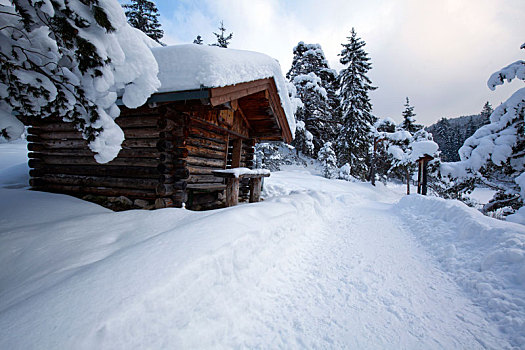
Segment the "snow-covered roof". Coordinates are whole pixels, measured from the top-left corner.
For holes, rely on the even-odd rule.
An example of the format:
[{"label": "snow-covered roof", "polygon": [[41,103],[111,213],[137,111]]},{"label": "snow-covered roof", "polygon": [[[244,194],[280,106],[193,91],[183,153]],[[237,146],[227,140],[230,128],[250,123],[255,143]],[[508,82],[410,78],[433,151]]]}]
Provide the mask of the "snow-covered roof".
[{"label": "snow-covered roof", "polygon": [[268,78],[274,79],[284,112],[292,134],[295,132],[295,120],[292,105],[289,98],[285,80],[278,61],[265,54],[251,51],[228,49],[218,47],[192,44],[179,45],[151,48],[159,66],[159,78],[161,82],[161,87],[158,92],[169,92],[200,89],[201,88],[216,88]]}]

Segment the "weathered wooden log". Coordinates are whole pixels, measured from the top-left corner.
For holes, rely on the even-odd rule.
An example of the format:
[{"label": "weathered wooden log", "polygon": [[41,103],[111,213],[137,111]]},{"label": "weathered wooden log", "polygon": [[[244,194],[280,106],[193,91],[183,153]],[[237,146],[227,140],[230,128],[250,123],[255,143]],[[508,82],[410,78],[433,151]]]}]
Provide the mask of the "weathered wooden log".
[{"label": "weathered wooden log", "polygon": [[206,174],[211,175],[213,170],[217,170],[217,168],[204,167],[200,166],[196,166],[188,164],[187,166],[188,172],[189,170],[190,175],[199,174],[205,175]]},{"label": "weathered wooden log", "polygon": [[[89,176],[110,176],[132,178],[142,178],[159,179],[160,173],[156,167],[113,166],[99,165],[88,166],[76,165],[50,165],[41,163],[41,166],[30,170],[30,176],[39,177],[48,174],[84,175]],[[180,175],[184,175],[182,171]]]},{"label": "weathered wooden log", "polygon": [[163,151],[166,152],[174,150],[176,148],[184,147],[186,143],[185,139],[183,138],[174,138],[170,140],[163,140],[165,139],[157,140],[156,143],[156,147],[159,151]]},{"label": "weathered wooden log", "polygon": [[[95,154],[88,148],[80,148],[76,149],[72,148],[56,149],[51,149],[47,148],[42,144],[30,143],[28,146],[28,150],[35,152],[37,154],[30,155],[30,158],[39,158],[39,155],[58,156],[78,156],[93,157]],[[162,162],[168,159],[167,153],[162,153],[155,148],[123,148],[118,152],[118,157],[133,158],[143,158],[158,159]],[[183,149],[176,149],[169,155],[172,157],[181,157],[187,155],[187,150]]]},{"label": "weathered wooden log", "polygon": [[224,159],[225,155],[225,151],[224,150],[220,151],[220,150],[211,149],[190,145],[186,146],[186,147],[190,156],[209,158],[222,159]]},{"label": "weathered wooden log", "polygon": [[189,136],[192,137],[196,137],[205,139],[221,143],[225,141],[226,140],[226,136],[212,131],[206,130],[200,128],[192,127],[191,126],[187,129],[189,129]]},{"label": "weathered wooden log", "polygon": [[35,132],[35,134],[39,134],[45,132],[79,132],[79,130],[75,125],[74,123],[69,122],[65,122],[61,121],[63,122],[49,123],[42,123],[34,125],[30,128],[28,128]]},{"label": "weathered wooden log", "polygon": [[197,193],[191,192],[188,196],[187,208],[190,209],[195,210],[195,209],[199,210],[201,206],[205,206],[209,208],[211,204],[215,204],[218,206],[222,204],[222,203],[218,198],[217,192],[209,192]]},{"label": "weathered wooden log", "polygon": [[37,135],[40,139],[47,140],[82,140],[83,138],[81,131],[57,131],[49,132],[39,128],[33,127],[29,127],[27,131],[31,135]]},{"label": "weathered wooden log", "polygon": [[158,184],[156,187],[156,194],[160,196],[170,196],[182,190],[183,191],[185,190],[187,185],[186,181],[178,181],[178,182],[171,184]]},{"label": "weathered wooden log", "polygon": [[[55,165],[99,165],[93,157],[68,157],[49,155],[40,155],[38,159],[29,159],[29,166],[33,168],[43,167],[41,163]],[[158,159],[138,158],[129,158],[119,157],[103,165],[110,166],[126,166],[149,167],[155,167],[162,164]],[[169,167],[172,167],[171,163]]]},{"label": "weathered wooden log", "polygon": [[147,190],[142,190],[126,188],[114,188],[98,187],[82,186],[64,185],[47,183],[43,186],[34,186],[34,190],[50,192],[74,194],[76,196],[81,196],[87,194],[92,194],[115,197],[124,196],[131,198],[150,199],[158,198],[154,190],[149,191]]},{"label": "weathered wooden log", "polygon": [[116,124],[120,126],[120,127],[124,129],[129,128],[138,128],[157,127],[160,117],[157,115],[143,115],[139,116],[120,116],[115,119]]},{"label": "weathered wooden log", "polygon": [[198,184],[188,184],[187,187],[188,190],[199,191],[204,192],[208,192],[223,191],[226,187],[227,186],[221,183],[200,183]]},{"label": "weathered wooden log", "polygon": [[261,191],[261,178],[252,178],[250,182],[249,192],[250,192],[249,202],[251,203],[260,201]]},{"label": "weathered wooden log", "polygon": [[158,178],[159,183],[165,184],[169,184],[174,183],[180,180],[184,180],[180,178],[179,177],[168,174],[160,174]]},{"label": "weathered wooden log", "polygon": [[158,169],[160,173],[171,173],[176,169],[186,168],[187,164],[185,159],[176,159],[171,162],[162,163],[158,164],[157,169]]},{"label": "weathered wooden log", "polygon": [[34,187],[43,186],[48,183],[57,184],[79,186],[107,187],[114,188],[129,188],[145,190],[153,190],[157,188],[159,182],[154,179],[121,178],[98,176],[70,175],[60,174],[49,174],[36,178],[30,178],[30,185]]},{"label": "weathered wooden log", "polygon": [[157,121],[157,128],[161,129],[162,130],[167,131],[184,128],[186,124],[184,120],[182,119],[175,119],[177,120],[163,118],[159,118]]},{"label": "weathered wooden log", "polygon": [[218,142],[217,141],[199,138],[193,137],[189,137],[186,141],[187,145],[193,146],[199,148],[203,148],[215,150],[223,152],[225,152],[227,148],[226,141],[227,140],[222,140]]},{"label": "weathered wooden log", "polygon": [[239,178],[228,178],[226,182],[226,205],[227,207],[234,206],[238,204],[239,186]]},{"label": "weathered wooden log", "polygon": [[[54,140],[48,139],[43,139],[38,136],[32,135],[28,135],[27,140],[31,143],[37,143],[42,145],[46,148],[51,149],[78,148],[79,149],[88,147],[88,142],[83,139]],[[124,139],[122,146],[124,148],[157,148],[158,139]],[[184,143],[177,140],[171,140],[169,144],[177,144]]]},{"label": "weathered wooden log", "polygon": [[194,165],[197,166],[204,166],[211,167],[216,169],[218,168],[222,168],[224,165],[224,160],[222,159],[213,159],[197,157],[189,156],[186,159],[188,164]]},{"label": "weathered wooden log", "polygon": [[195,174],[191,174],[187,179],[188,183],[222,183],[224,179],[215,176],[213,175]]},{"label": "weathered wooden log", "polygon": [[189,133],[187,128],[179,128],[168,131],[161,131],[159,134],[159,138],[165,139],[182,138],[184,139],[188,137]]},{"label": "weathered wooden log", "polygon": [[142,138],[171,139],[175,137],[184,137],[188,133],[183,129],[178,129],[172,130],[168,132],[164,131],[159,131],[159,129],[155,127],[156,128],[149,128],[127,129],[124,130],[125,136],[127,138]]},{"label": "weathered wooden log", "polygon": [[155,201],[155,208],[158,209],[174,207],[175,208],[182,208],[183,206],[184,201],[179,200],[172,197],[166,197],[162,198],[157,198]]},{"label": "weathered wooden log", "polygon": [[28,135],[26,140],[32,143],[38,143],[43,145],[47,148],[53,149],[72,148],[84,148],[88,147],[88,142],[85,140],[45,140],[35,135]]}]

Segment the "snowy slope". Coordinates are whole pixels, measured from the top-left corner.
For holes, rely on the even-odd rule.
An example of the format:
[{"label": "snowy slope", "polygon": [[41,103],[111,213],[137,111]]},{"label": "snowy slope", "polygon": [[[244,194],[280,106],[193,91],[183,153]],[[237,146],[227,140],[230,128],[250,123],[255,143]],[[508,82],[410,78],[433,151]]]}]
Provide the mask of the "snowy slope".
[{"label": "snowy slope", "polygon": [[326,179],[296,170],[277,172],[265,180],[265,202],[206,212],[192,212],[182,209],[115,212],[67,196],[27,191],[23,187],[27,177],[24,167],[15,164],[27,161],[23,147],[0,144],[0,159],[5,166],[0,175],[4,185],[0,184],[0,305],[0,349],[22,349],[245,348],[419,348],[432,349],[525,348],[523,334],[525,315],[524,277],[525,226],[490,219],[458,202],[416,196],[402,197],[402,189]]}]

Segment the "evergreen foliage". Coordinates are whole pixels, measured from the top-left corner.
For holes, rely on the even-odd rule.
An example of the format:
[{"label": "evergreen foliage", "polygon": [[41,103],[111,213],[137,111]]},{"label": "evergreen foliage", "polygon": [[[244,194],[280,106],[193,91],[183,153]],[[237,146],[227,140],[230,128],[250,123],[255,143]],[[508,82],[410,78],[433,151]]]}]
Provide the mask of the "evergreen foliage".
[{"label": "evergreen foliage", "polygon": [[[488,211],[506,208],[503,213],[508,214],[524,205],[525,192],[525,88],[521,88],[493,111],[489,119],[489,124],[483,126],[473,135],[467,139],[459,151],[461,162],[447,164],[442,171],[450,180],[452,186],[461,186],[469,183],[473,185],[462,187],[466,191],[470,190],[475,182],[499,191],[493,202],[487,205],[484,211]],[[525,61],[517,61],[495,73],[489,78],[488,85],[493,91],[497,85],[516,78],[525,81]],[[489,111],[487,103],[484,108],[484,112]]]},{"label": "evergreen foliage", "polygon": [[216,37],[217,41],[216,43],[209,45],[212,46],[216,46],[224,48],[227,48],[233,36],[233,33],[231,33],[226,36],[225,35],[226,29],[224,25],[223,21],[220,22],[220,26],[218,29],[220,30],[220,34],[218,33],[213,32],[213,33]]},{"label": "evergreen foliage", "polygon": [[494,111],[490,103],[487,101],[483,107],[482,112],[481,110],[480,114],[482,121],[481,120],[482,124],[480,125],[485,125],[490,123],[490,116],[493,112]]},{"label": "evergreen foliage", "polygon": [[335,152],[332,148],[332,142],[327,142],[320,150],[318,154],[318,159],[321,163],[323,167],[323,173],[324,177],[329,178],[333,178],[336,176],[337,168],[337,160]]},{"label": "evergreen foliage", "polygon": [[486,102],[480,114],[455,118],[443,118],[436,123],[426,128],[428,132],[432,133],[435,141],[440,146],[442,160],[448,162],[455,162],[460,160],[458,151],[462,147],[465,140],[472,136],[480,127],[489,123],[490,122],[489,117],[493,110],[489,102]]},{"label": "evergreen foliage", "polygon": [[365,179],[369,171],[369,157],[373,143],[373,125],[376,119],[371,113],[372,107],[368,93],[375,89],[367,75],[371,67],[370,59],[364,50],[365,42],[357,36],[353,27],[347,44],[342,44],[343,48],[340,54],[340,61],[345,67],[339,75],[341,116],[341,127],[336,143],[336,153],[341,164],[348,163],[352,175],[358,178]]},{"label": "evergreen foliage", "polygon": [[159,14],[156,5],[152,1],[144,0],[130,0],[132,3],[123,5],[123,7],[128,10],[125,13],[128,19],[128,22],[134,27],[140,30],[157,42],[163,45],[160,41],[165,33],[160,29],[161,25],[158,20]]},{"label": "evergreen foliage", "polygon": [[202,45],[203,43],[202,37],[199,35],[198,34],[196,38],[193,42],[193,44],[195,44]]},{"label": "evergreen foliage", "polygon": [[423,128],[423,126],[415,123],[415,118],[414,107],[410,105],[410,102],[408,97],[406,97],[405,109],[402,113],[403,119],[402,125],[401,123],[401,128],[407,131],[412,134],[413,134],[417,131]]},{"label": "evergreen foliage", "polygon": [[[124,12],[116,0],[101,2],[94,0],[73,0],[35,1],[31,2],[15,0],[10,4],[5,2],[0,5],[0,61],[2,68],[0,72],[0,130],[5,137],[0,138],[15,138],[16,119],[11,115],[15,112],[28,118],[43,118],[52,115],[73,123],[90,143],[98,161],[108,161],[117,154],[124,135],[113,120],[120,113],[115,103],[117,89],[123,89],[127,104],[132,105],[126,94],[133,89],[134,102],[144,103],[146,99],[160,84],[156,76],[156,62],[141,36],[127,24]],[[130,69],[134,72],[133,76],[126,74]],[[137,65],[137,60],[141,60],[141,66]],[[134,54],[126,56],[129,51]]]},{"label": "evergreen foliage", "polygon": [[337,128],[337,102],[336,91],[337,87],[336,72],[329,67],[323,51],[319,44],[306,44],[300,41],[293,51],[294,55],[292,65],[286,77],[295,85],[297,97],[303,102],[296,112],[296,119],[303,124],[297,128],[296,137],[293,144],[299,150],[308,155],[315,157],[326,142],[330,142],[334,140]]}]

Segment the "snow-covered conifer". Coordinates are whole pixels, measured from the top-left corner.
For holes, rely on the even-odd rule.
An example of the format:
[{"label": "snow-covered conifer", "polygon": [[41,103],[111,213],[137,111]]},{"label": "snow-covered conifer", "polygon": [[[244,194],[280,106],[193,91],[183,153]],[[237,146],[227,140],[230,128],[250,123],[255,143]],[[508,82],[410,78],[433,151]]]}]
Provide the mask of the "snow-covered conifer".
[{"label": "snow-covered conifer", "polygon": [[233,36],[233,33],[231,33],[226,36],[225,35],[226,29],[224,25],[223,21],[220,22],[220,28],[219,26],[220,33],[217,33],[213,32],[213,33],[216,37],[217,41],[216,43],[209,45],[212,46],[216,46],[224,48],[227,48]]},{"label": "snow-covered conifer", "polygon": [[490,116],[493,112],[493,109],[491,104],[487,101],[483,107],[482,111],[480,113],[482,120],[482,124],[480,125],[485,125],[489,123],[490,123]]},{"label": "snow-covered conifer", "polygon": [[341,72],[339,76],[340,91],[341,119],[342,127],[337,138],[336,151],[340,162],[349,164],[353,176],[363,179],[368,175],[369,157],[373,141],[373,125],[376,119],[371,113],[372,107],[368,93],[375,89],[367,75],[371,67],[370,59],[364,50],[365,42],[357,36],[355,31],[352,27],[351,35],[348,39],[348,43],[342,44],[343,48],[340,54],[340,61],[345,67]]},{"label": "snow-covered conifer", "polygon": [[319,44],[306,44],[300,41],[293,51],[294,55],[292,65],[286,76],[296,88],[297,96],[302,102],[296,113],[296,119],[304,123],[305,136],[312,135],[312,139],[300,135],[303,131],[299,129],[299,137],[294,142],[295,147],[302,151],[310,149],[310,144],[304,144],[312,141],[314,146],[309,154],[315,157],[324,144],[333,140],[335,136],[337,123],[336,72],[329,67],[323,51]]},{"label": "snow-covered conifer", "polygon": [[131,4],[124,4],[123,7],[127,9],[125,13],[128,19],[128,22],[134,27],[140,30],[160,44],[162,44],[160,40],[163,37],[164,33],[162,29],[160,29],[161,25],[158,20],[159,15],[158,10],[154,2],[146,0],[130,0]]},{"label": "snow-covered conifer", "polygon": [[327,142],[320,150],[318,153],[318,159],[321,163],[323,167],[323,175],[327,178],[334,178],[338,169],[337,166],[337,160],[335,152],[332,148],[332,142]]},{"label": "snow-covered conifer", "polygon": [[418,124],[416,124],[415,119],[414,106],[410,106],[410,102],[408,97],[406,97],[405,109],[402,113],[403,119],[403,121],[401,125],[401,128],[407,131],[412,134],[419,130],[423,128],[423,126]]},{"label": "snow-covered conifer", "polygon": [[[492,210],[505,206],[511,206],[514,210],[522,206],[525,196],[525,154],[525,132],[524,128],[525,108],[525,88],[520,88],[509,99],[494,109],[490,117],[490,123],[481,127],[469,138],[465,142],[459,151],[461,162],[443,164],[442,172],[459,182],[473,179],[500,192],[497,200],[485,209]],[[511,81],[516,78],[525,81],[525,60],[515,62],[495,73],[490,77],[487,84],[491,90],[507,81]]]},{"label": "snow-covered conifer", "polygon": [[99,162],[107,162],[117,155],[124,137],[122,130],[113,121],[119,114],[119,109],[115,103],[118,91],[122,93],[122,102],[130,108],[141,106],[160,85],[157,75],[158,67],[149,47],[151,40],[128,24],[123,9],[116,0],[98,1],[64,0],[42,1],[15,1],[11,3],[3,2],[0,6],[0,61],[2,68],[0,72],[0,127],[3,138],[16,138],[21,130],[12,113],[17,113],[28,118],[43,118],[53,115],[74,123],[88,141]]}]

